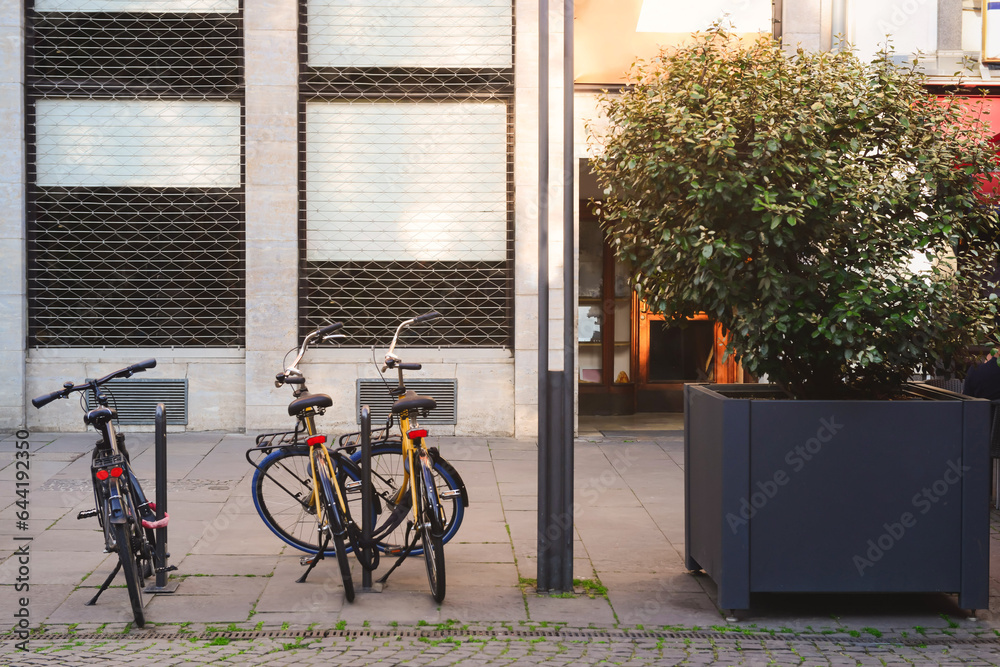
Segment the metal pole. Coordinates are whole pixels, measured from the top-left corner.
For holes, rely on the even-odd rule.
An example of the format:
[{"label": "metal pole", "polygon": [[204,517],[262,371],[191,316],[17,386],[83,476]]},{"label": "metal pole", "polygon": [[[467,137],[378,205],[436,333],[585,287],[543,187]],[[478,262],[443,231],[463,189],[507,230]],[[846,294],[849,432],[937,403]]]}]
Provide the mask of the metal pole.
[{"label": "metal pole", "polygon": [[161,524],[167,512],[167,484],[166,409],[164,403],[157,403],[154,420],[155,438],[154,454],[155,460],[155,501],[156,505],[155,518],[158,526],[155,530],[155,545],[153,563],[155,574],[155,585],[147,586],[145,591],[151,593],[174,593],[178,584],[167,585],[167,571],[177,568],[167,567],[167,526]]},{"label": "metal pole", "polygon": [[[372,534],[373,528],[371,520],[372,514],[371,459],[371,436],[370,427],[371,421],[369,405],[362,405],[360,414],[362,483],[362,515],[361,519],[362,531],[361,547],[364,551],[366,560],[373,556]],[[362,566],[362,588],[369,591],[372,587],[372,574],[369,568]]]},{"label": "metal pole", "polygon": [[556,587],[560,591],[572,592],[573,540],[574,453],[573,449],[575,413],[574,399],[576,382],[575,359],[576,338],[575,333],[576,309],[575,280],[575,187],[574,78],[574,0],[564,0],[564,102],[563,144],[564,170],[563,227],[564,259],[564,356],[563,405],[562,416],[563,422],[561,467],[559,471],[563,479],[560,502],[560,511],[566,519],[561,542],[557,547],[561,564],[561,577]]},{"label": "metal pole", "polygon": [[549,106],[548,91],[549,41],[548,0],[539,0],[539,63],[538,94],[539,98],[538,115],[538,370],[538,491],[537,534],[538,548],[537,577],[538,590],[548,590],[548,542],[546,538],[550,514],[547,492],[550,481],[548,454],[549,436],[548,338],[549,334],[548,238],[549,138],[548,126]]}]

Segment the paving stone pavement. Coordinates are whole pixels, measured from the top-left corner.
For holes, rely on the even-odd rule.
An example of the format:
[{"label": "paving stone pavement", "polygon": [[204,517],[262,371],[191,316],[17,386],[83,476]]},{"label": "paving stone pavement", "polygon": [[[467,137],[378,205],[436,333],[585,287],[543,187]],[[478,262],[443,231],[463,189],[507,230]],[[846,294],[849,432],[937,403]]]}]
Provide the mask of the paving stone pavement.
[{"label": "paving stone pavement", "polygon": [[[1000,664],[1000,512],[992,515],[991,606],[970,619],[950,595],[866,596],[757,595],[735,622],[717,607],[714,583],[683,568],[683,443],[679,421],[662,416],[647,430],[602,431],[582,424],[576,446],[574,576],[581,579],[574,596],[537,595],[532,586],[536,568],[537,449],[534,442],[500,438],[438,437],[437,445],[464,477],[471,499],[461,531],[447,547],[448,594],[440,606],[429,596],[422,558],[403,563],[380,593],[359,590],[355,603],[346,603],[334,564],[320,563],[305,584],[297,584],[299,553],[273,537],[256,514],[249,492],[252,469],[243,457],[253,435],[222,433],[169,434],[170,551],[176,594],[146,596],[146,629],[133,629],[125,591],[118,581],[95,606],[84,606],[116,561],[98,550],[102,538],[95,520],[76,521],[76,513],[93,505],[88,479],[93,434],[30,434],[29,505],[18,507],[14,436],[0,434],[0,665],[87,665],[121,658],[134,665],[239,664],[449,665],[454,664],[793,665]],[[127,434],[133,463],[150,495],[153,489],[153,436],[141,432]],[[18,590],[22,571],[17,548],[29,543],[28,591]],[[31,633],[26,642],[15,633],[22,608]],[[355,583],[360,588],[360,570],[355,563]]]},{"label": "paving stone pavement", "polygon": [[0,658],[9,658],[14,665],[89,665],[111,661],[124,661],[133,667],[212,664],[279,665],[620,665],[756,666],[761,665],[853,666],[920,665],[996,665],[1000,659],[1000,647],[995,643],[906,645],[890,643],[855,643],[842,641],[747,637],[736,638],[677,633],[671,636],[638,638],[616,636],[568,637],[548,636],[530,637],[449,635],[445,638],[411,637],[388,633],[383,636],[298,637],[293,636],[232,640],[222,637],[208,638],[201,636],[184,639],[145,639],[129,636],[114,636],[104,639],[66,637],[58,640],[39,638],[31,640],[31,651],[11,654],[4,645]]}]

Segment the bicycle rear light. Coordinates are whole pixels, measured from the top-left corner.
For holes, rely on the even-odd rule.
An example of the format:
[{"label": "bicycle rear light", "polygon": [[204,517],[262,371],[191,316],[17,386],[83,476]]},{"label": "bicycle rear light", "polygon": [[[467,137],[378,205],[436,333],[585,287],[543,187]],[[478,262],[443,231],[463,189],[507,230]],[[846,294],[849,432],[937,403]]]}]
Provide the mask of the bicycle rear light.
[{"label": "bicycle rear light", "polygon": [[411,440],[424,438],[427,437],[428,433],[427,429],[412,429],[406,434]]},{"label": "bicycle rear light", "polygon": [[97,470],[95,473],[96,478],[101,481],[106,481],[109,476],[109,472],[106,470]]},{"label": "bicycle rear light", "polygon": [[321,445],[326,443],[327,439],[325,435],[316,435],[308,438],[306,442],[310,446]]},{"label": "bicycle rear light", "polygon": [[122,476],[124,471],[123,468],[117,466],[110,469],[110,475],[113,477],[118,478]]}]

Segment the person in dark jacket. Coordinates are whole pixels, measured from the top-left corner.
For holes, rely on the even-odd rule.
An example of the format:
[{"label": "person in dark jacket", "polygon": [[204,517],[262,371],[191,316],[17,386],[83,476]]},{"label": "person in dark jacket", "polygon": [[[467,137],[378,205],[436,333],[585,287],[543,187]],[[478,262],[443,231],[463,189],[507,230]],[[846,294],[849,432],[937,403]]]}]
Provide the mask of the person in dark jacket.
[{"label": "person in dark jacket", "polygon": [[997,359],[997,350],[992,350],[983,363],[973,366],[967,374],[963,388],[963,394],[974,397],[992,400],[1000,399],[1000,366]]}]

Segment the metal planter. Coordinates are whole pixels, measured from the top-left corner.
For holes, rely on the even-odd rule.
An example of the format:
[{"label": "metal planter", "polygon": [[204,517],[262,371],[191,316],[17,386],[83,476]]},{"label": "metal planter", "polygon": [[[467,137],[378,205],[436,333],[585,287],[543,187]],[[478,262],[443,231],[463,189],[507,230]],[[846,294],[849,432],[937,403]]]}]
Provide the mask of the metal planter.
[{"label": "metal planter", "polygon": [[958,593],[961,608],[988,608],[989,522],[989,402],[918,384],[910,386],[907,401],[800,401],[787,399],[778,389],[764,385],[694,385],[685,387],[685,507],[686,567],[703,570],[718,584],[719,606],[728,609],[748,609],[752,592],[858,593],[921,592]]}]

